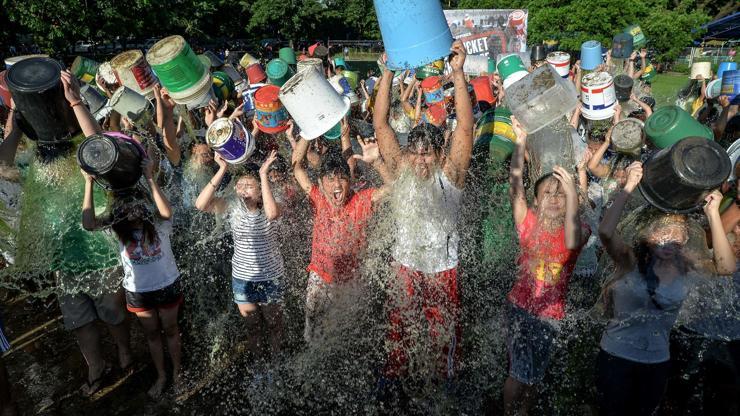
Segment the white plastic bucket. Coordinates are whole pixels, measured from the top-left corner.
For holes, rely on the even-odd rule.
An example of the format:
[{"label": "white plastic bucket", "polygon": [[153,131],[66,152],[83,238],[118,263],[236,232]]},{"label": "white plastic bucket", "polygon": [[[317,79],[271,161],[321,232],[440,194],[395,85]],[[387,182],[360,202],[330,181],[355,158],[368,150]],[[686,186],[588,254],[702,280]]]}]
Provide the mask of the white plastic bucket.
[{"label": "white plastic bucket", "polygon": [[526,71],[520,71],[512,74],[504,80],[502,84],[503,84],[504,89],[508,89],[513,84],[527,76],[529,73]]},{"label": "white plastic bucket", "polygon": [[155,85],[160,83],[140,50],[130,50],[119,54],[110,61],[111,65],[115,72],[121,85],[124,85],[138,93],[143,95],[149,98],[153,98],[153,90]]},{"label": "white plastic bucket", "polygon": [[110,105],[114,110],[134,123],[141,125],[151,120],[151,103],[142,95],[126,86],[121,86],[115,91],[110,100]]},{"label": "white plastic bucket", "polygon": [[568,77],[570,69],[570,56],[567,52],[556,51],[548,54],[546,60],[548,64],[552,66],[559,75],[564,78]]},{"label": "white plastic bucket", "polygon": [[171,98],[178,104],[186,105],[189,110],[200,108],[206,106],[211,99],[215,99],[212,87],[212,78],[210,72],[206,71],[202,79],[193,87],[179,92],[170,92]]},{"label": "white plastic bucket", "polygon": [[707,98],[712,99],[719,97],[721,93],[721,87],[722,79],[721,78],[710,81],[707,85],[706,90],[706,94]]},{"label": "white plastic bucket", "polygon": [[617,100],[612,76],[606,72],[593,72],[582,77],[581,94],[581,100],[583,104],[582,113],[585,118],[591,120],[604,120],[614,115],[614,106]]},{"label": "white plastic bucket", "polygon": [[704,80],[711,80],[711,62],[694,62],[691,67],[690,79],[697,79],[697,75],[702,75]]},{"label": "white plastic bucket", "polygon": [[463,68],[465,74],[475,75],[479,75],[488,72],[488,59],[487,55],[472,55],[466,57]]},{"label": "white plastic bucket", "polygon": [[318,58],[307,58],[297,62],[297,70],[298,72],[302,71],[306,69],[315,68],[318,72],[322,74],[324,73],[323,68],[322,60]]},{"label": "white plastic bucket", "polygon": [[300,135],[307,140],[314,139],[322,135],[338,123],[346,114],[350,106],[349,98],[340,96],[328,81],[317,71],[301,71],[289,79],[280,89],[279,98],[289,113],[301,130]]}]

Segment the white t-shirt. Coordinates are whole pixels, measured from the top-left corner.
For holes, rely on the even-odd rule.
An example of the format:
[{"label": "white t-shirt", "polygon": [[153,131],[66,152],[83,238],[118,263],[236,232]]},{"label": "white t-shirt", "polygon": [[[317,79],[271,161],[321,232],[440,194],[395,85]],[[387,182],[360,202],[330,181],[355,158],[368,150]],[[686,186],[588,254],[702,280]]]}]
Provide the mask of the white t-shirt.
[{"label": "white t-shirt", "polygon": [[393,249],[393,259],[411,269],[427,273],[437,273],[455,268],[458,264],[458,254],[459,236],[457,228],[461,203],[462,190],[458,189],[441,170],[435,172],[432,179],[425,181],[417,178],[413,172],[406,170],[396,182],[392,196],[393,211],[397,229],[396,240]]},{"label": "white t-shirt", "polygon": [[234,252],[232,260],[232,277],[249,281],[264,281],[282,277],[285,272],[283,259],[277,237],[278,225],[275,221],[268,221],[262,208],[255,212],[248,211],[241,200],[236,199],[229,203],[229,212],[234,244]]},{"label": "white t-shirt", "polygon": [[142,231],[135,231],[133,235],[134,241],[125,245],[119,241],[121,259],[125,274],[122,286],[128,291],[137,293],[155,291],[171,285],[180,276],[171,247],[170,238],[172,231],[172,221],[167,220],[158,222],[155,226],[157,237],[154,242],[148,242],[142,245]]}]

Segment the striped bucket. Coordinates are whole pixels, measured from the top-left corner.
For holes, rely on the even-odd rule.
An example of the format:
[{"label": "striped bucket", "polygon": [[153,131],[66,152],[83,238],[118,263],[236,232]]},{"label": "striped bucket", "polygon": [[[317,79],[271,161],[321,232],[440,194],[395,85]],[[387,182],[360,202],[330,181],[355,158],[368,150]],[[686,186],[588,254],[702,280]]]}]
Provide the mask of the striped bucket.
[{"label": "striped bucket", "polygon": [[606,72],[595,72],[585,75],[582,80],[581,93],[582,104],[583,103],[582,113],[585,118],[591,120],[602,120],[614,116],[614,106],[617,100],[612,76]]},{"label": "striped bucket", "polygon": [[272,134],[287,130],[289,116],[285,108],[280,101],[278,96],[280,88],[274,85],[267,85],[258,89],[254,94],[255,120],[259,129],[265,133]]}]

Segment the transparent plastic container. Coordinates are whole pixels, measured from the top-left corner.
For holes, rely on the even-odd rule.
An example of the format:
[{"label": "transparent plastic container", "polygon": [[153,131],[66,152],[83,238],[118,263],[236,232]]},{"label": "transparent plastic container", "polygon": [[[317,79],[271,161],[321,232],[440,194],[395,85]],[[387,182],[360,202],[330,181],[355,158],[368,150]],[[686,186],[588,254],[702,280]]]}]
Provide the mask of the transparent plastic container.
[{"label": "transparent plastic container", "polygon": [[567,80],[562,78],[550,65],[545,65],[536,69],[531,73],[514,84],[507,89],[505,98],[506,104],[529,134],[534,133],[556,120],[574,110],[578,102],[575,86]]},{"label": "transparent plastic container", "polygon": [[574,142],[572,132],[572,128],[565,117],[560,117],[555,121],[545,126],[534,133],[529,134],[527,140],[527,150],[529,154],[529,175],[530,179],[533,183],[543,176],[553,172],[554,166],[560,166],[571,172],[575,171],[575,167]]}]

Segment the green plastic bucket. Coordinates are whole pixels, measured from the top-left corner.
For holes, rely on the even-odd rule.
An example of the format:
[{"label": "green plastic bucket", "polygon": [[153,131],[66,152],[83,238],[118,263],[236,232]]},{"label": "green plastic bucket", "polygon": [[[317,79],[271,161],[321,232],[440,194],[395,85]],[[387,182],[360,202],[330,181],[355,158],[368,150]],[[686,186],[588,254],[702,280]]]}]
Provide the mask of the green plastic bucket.
[{"label": "green plastic bucket", "polygon": [[71,67],[71,71],[75,77],[86,83],[90,83],[95,84],[95,79],[99,65],[99,63],[91,59],[81,56],[77,56],[73,62]]},{"label": "green plastic bucket", "polygon": [[287,63],[281,59],[277,58],[270,61],[267,65],[266,69],[266,73],[271,84],[281,87],[286,82],[294,75],[293,71]]},{"label": "green plastic bucket", "polygon": [[633,45],[634,49],[642,48],[647,44],[647,40],[639,25],[633,25],[628,27],[624,32],[632,36],[633,40]]},{"label": "green plastic bucket", "polygon": [[492,73],[496,72],[496,67],[495,62],[493,59],[489,58],[488,61],[488,73],[490,74],[494,74]]},{"label": "green plastic bucket", "polygon": [[512,54],[504,57],[499,61],[496,67],[497,71],[501,77],[503,82],[504,81],[511,76],[516,73],[523,72],[521,71],[527,72],[527,70],[518,54]]},{"label": "green plastic bucket", "polygon": [[340,138],[341,136],[341,123],[342,122],[338,123],[325,133],[324,133],[323,137],[329,140],[336,140]]},{"label": "green plastic bucket", "polygon": [[295,65],[297,64],[295,52],[292,48],[288,47],[284,47],[286,48],[281,48],[279,51],[279,58],[290,65]]},{"label": "green plastic bucket", "polygon": [[643,73],[640,78],[643,81],[648,83],[652,82],[652,81],[656,74],[655,68],[651,64],[647,64],[646,68],[644,69]]},{"label": "green plastic bucket", "polygon": [[515,143],[508,139],[499,135],[493,135],[489,143],[489,158],[494,158],[497,160],[503,161],[507,159],[512,155],[515,148]]},{"label": "green plastic bucket", "polygon": [[434,76],[439,76],[443,75],[444,69],[444,60],[438,60],[433,62],[415,69],[415,77],[420,80],[423,80],[429,77]]},{"label": "green plastic bucket", "polygon": [[341,66],[345,69],[349,69],[343,57],[335,57],[334,59],[334,63],[335,67],[337,67]]},{"label": "green plastic bucket", "polygon": [[213,80],[213,89],[216,96],[221,102],[228,100],[232,98],[236,90],[235,85],[232,79],[225,73],[220,71],[215,71],[212,76]]},{"label": "green plastic bucket", "polygon": [[348,81],[350,85],[353,90],[357,88],[358,84],[359,74],[355,71],[349,71],[345,70],[342,74]]},{"label": "green plastic bucket", "polygon": [[661,149],[669,147],[675,143],[687,137],[702,137],[712,141],[714,136],[711,130],[694,119],[689,113],[677,106],[673,105],[657,109],[646,121],[644,130],[646,135],[655,146]]},{"label": "green plastic bucket", "polygon": [[188,90],[197,86],[199,82],[203,79],[207,69],[182,36],[174,35],[163,39],[153,45],[147,53],[147,60],[163,86],[171,93],[176,93]]}]

